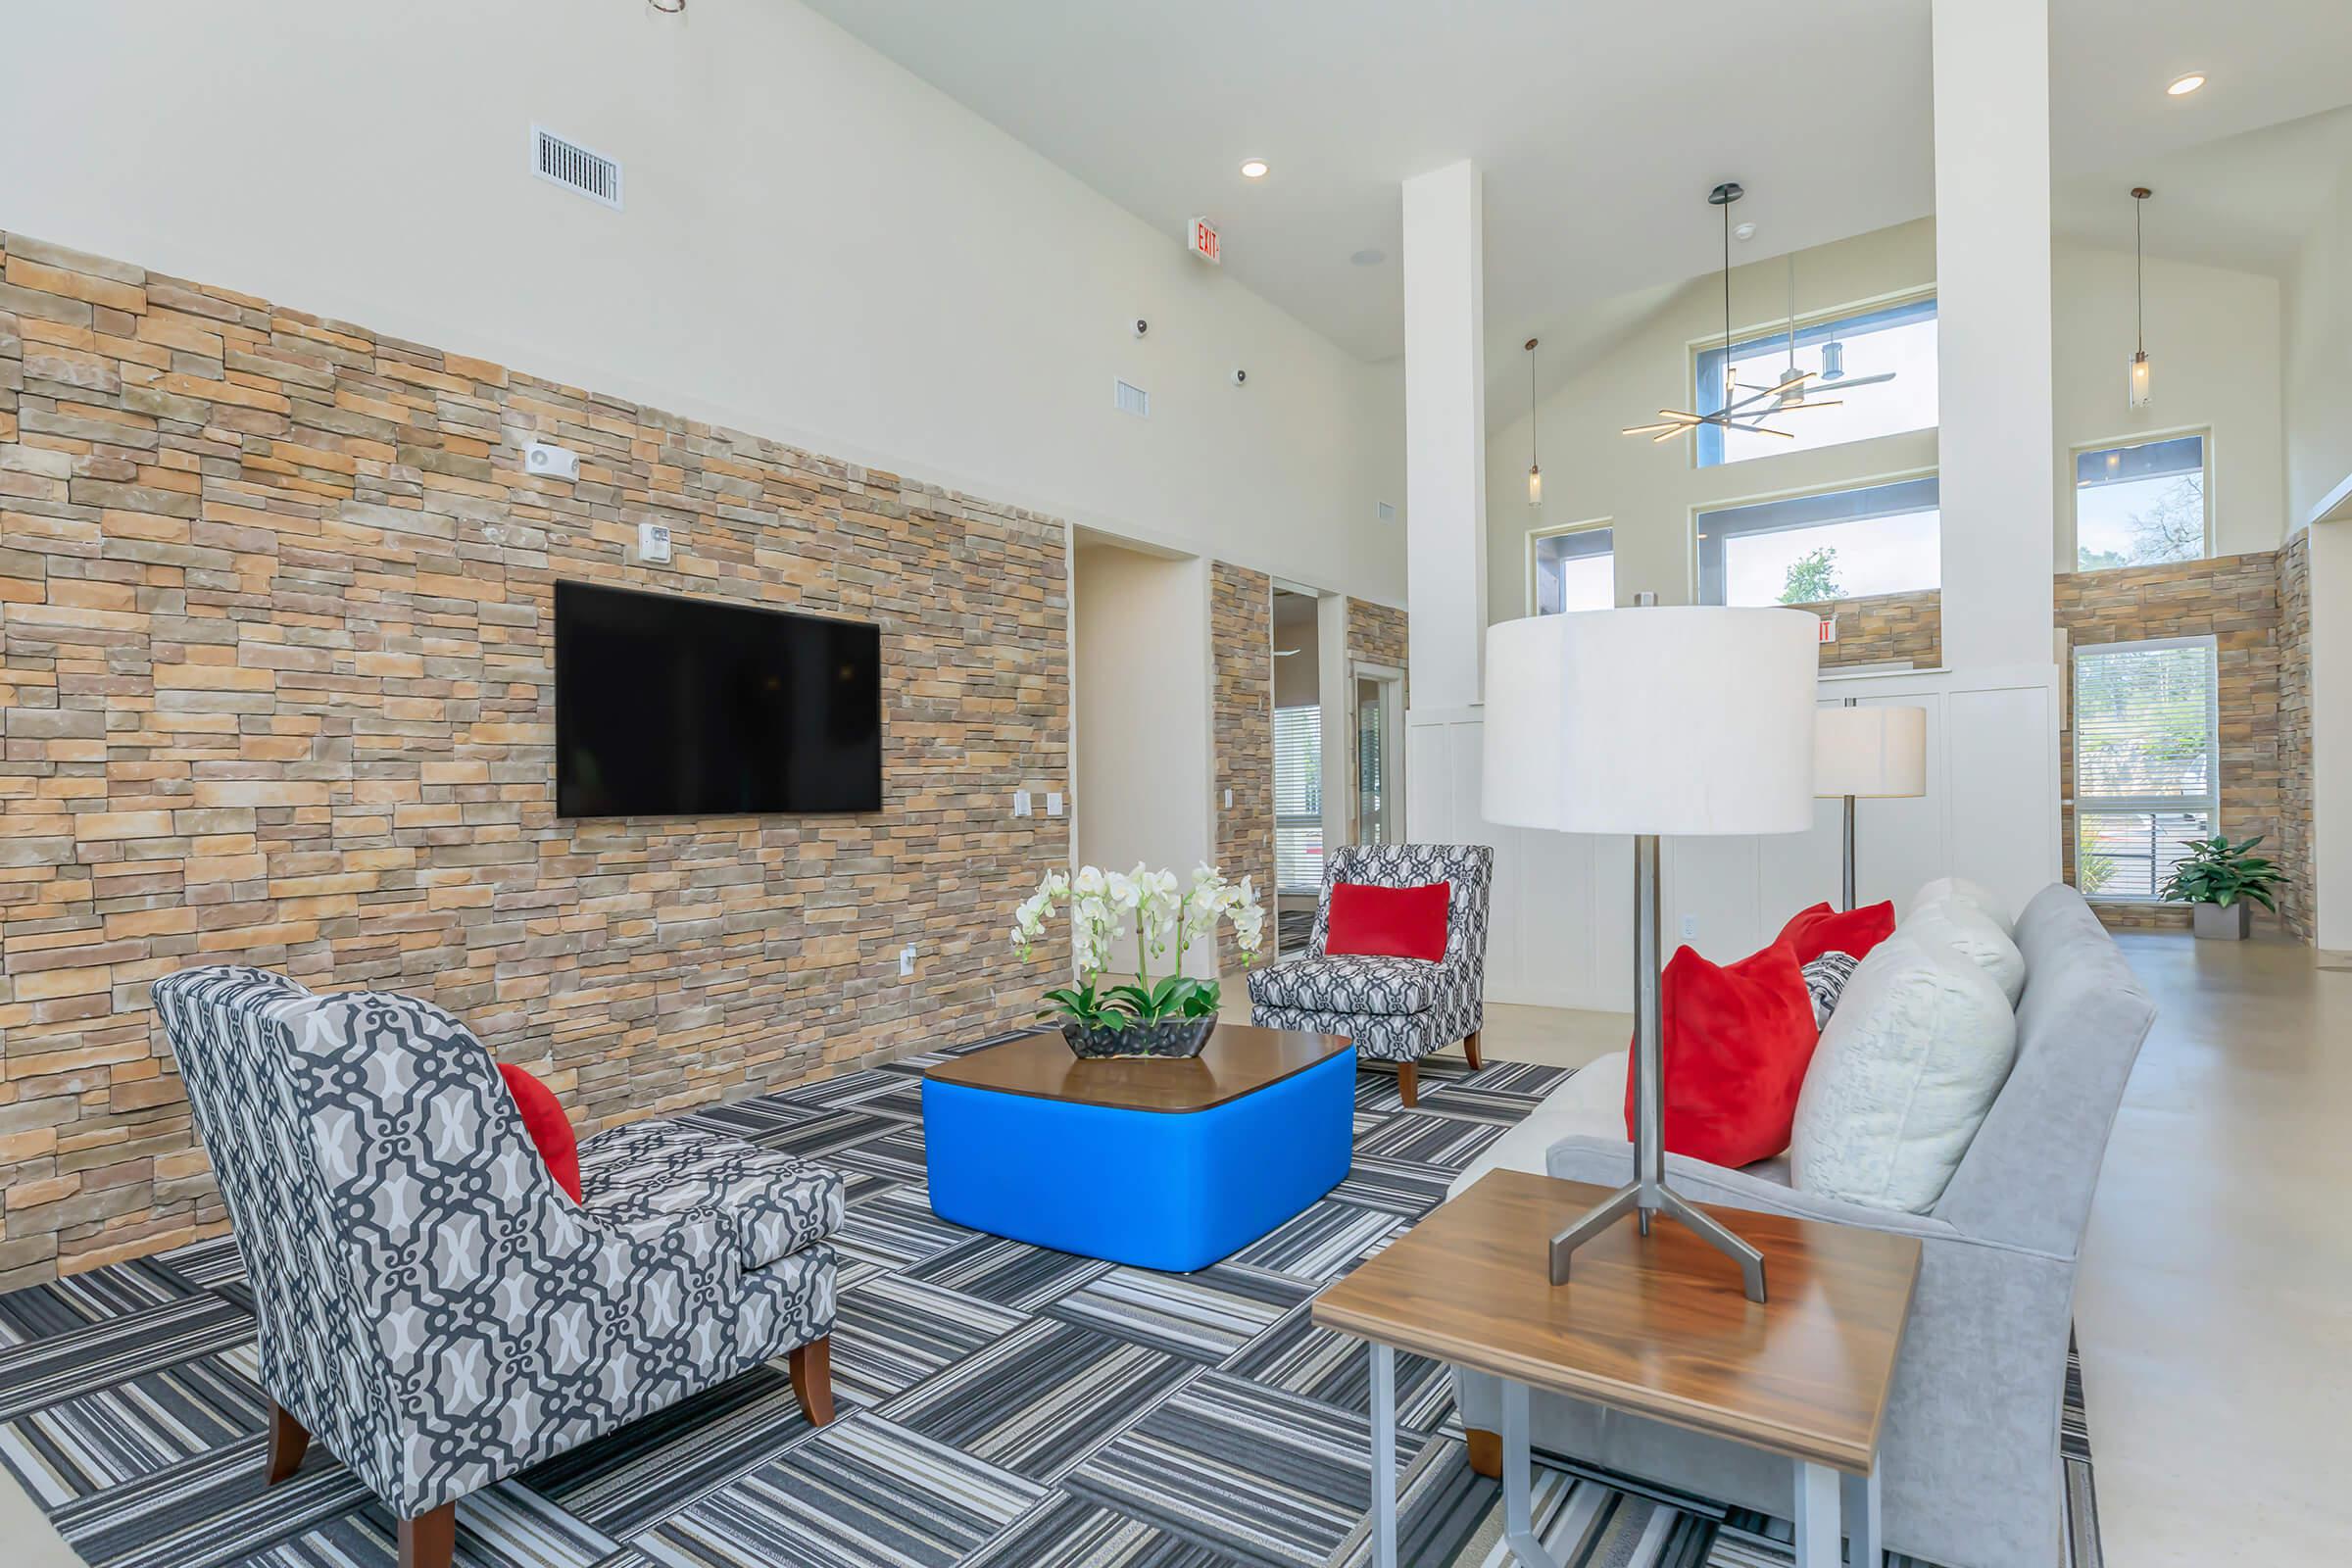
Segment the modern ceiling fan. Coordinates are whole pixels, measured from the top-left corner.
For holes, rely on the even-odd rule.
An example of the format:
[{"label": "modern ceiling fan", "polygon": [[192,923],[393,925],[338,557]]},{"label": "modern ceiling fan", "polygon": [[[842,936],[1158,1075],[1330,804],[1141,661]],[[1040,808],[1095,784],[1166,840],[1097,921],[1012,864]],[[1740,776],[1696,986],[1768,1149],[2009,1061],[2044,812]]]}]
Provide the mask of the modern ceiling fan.
[{"label": "modern ceiling fan", "polygon": [[[1661,408],[1658,422],[1624,427],[1623,434],[1649,434],[1655,444],[1710,426],[1793,439],[1793,433],[1763,422],[1776,414],[1838,406],[1841,400],[1810,397],[1810,383],[1828,372],[1798,371],[1793,365],[1794,339],[1793,300],[1789,321],[1790,365],[1774,386],[1758,388],[1736,381],[1731,305],[1730,207],[1745,194],[1738,181],[1716,185],[1707,198],[1723,214],[1724,378],[1723,407],[1709,415]],[[1844,384],[1864,384],[1858,379]]]}]

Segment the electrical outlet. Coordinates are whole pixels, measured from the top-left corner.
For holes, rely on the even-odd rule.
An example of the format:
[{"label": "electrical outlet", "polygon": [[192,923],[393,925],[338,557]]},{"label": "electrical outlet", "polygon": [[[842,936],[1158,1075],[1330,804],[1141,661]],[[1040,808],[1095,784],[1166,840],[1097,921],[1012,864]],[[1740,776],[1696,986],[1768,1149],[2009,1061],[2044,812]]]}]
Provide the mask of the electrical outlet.
[{"label": "electrical outlet", "polygon": [[1033,816],[1031,793],[1023,789],[1014,791],[1013,797],[1012,813],[1015,818]]},{"label": "electrical outlet", "polygon": [[900,977],[905,978],[913,976],[917,950],[915,944],[908,944],[900,951]]},{"label": "electrical outlet", "polygon": [[1697,920],[1695,915],[1687,913],[1681,917],[1681,937],[1687,940],[1693,939],[1697,936]]},{"label": "electrical outlet", "polygon": [[1234,791],[1228,787],[1223,793],[1223,807],[1229,810],[1234,805]]},{"label": "electrical outlet", "polygon": [[1060,818],[1064,813],[1064,798],[1060,792],[1047,792],[1047,816]]}]

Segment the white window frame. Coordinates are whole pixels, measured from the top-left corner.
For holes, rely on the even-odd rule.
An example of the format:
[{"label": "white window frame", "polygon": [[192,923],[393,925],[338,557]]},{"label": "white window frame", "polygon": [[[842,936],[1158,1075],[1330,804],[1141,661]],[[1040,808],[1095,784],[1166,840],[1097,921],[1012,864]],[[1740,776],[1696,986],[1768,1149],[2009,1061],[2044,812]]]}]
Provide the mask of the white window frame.
[{"label": "white window frame", "polygon": [[[1689,508],[1686,540],[1690,548],[1689,566],[1690,601],[1693,604],[1719,604],[1706,599],[1705,536],[1701,531],[1701,521],[1705,516],[1770,504],[1800,501],[1925,481],[1936,482],[1940,512],[1940,468],[1925,467],[1881,474],[1863,475],[1832,483],[1759,493],[1694,504]],[[1936,585],[1903,592],[1940,592],[1941,563],[1939,554]]]},{"label": "white window frame", "polygon": [[[2079,512],[2082,489],[2076,477],[2082,455],[2193,437],[2200,438],[2202,459],[2203,539],[2200,561],[2213,559],[2217,554],[2216,514],[2214,490],[2215,437],[2211,427],[2191,425],[2169,429],[2133,432],[2110,438],[2080,443],[2069,448],[2064,473],[2068,492],[2068,535],[2064,555],[2067,572],[2082,572]],[[2128,567],[2090,568],[2090,570],[2132,569]]]},{"label": "white window frame", "polygon": [[[2191,814],[2200,810],[2206,814],[2208,834],[2218,833],[2222,795],[2222,751],[2219,712],[2220,666],[2217,636],[2207,635],[2142,639],[2074,646],[2070,651],[2068,714],[2073,774],[2068,780],[2073,837],[2071,859],[2078,884],[2081,873],[2082,821],[2086,809],[2095,814]],[[2210,792],[2192,801],[2179,796],[2097,797],[2086,803],[2080,786],[2082,756],[2080,690],[2083,656],[2159,650],[2201,647],[2212,657],[2212,678],[2208,688],[2207,722]],[[2086,902],[2125,905],[2161,903],[2152,890],[2149,895],[2084,894]]]},{"label": "white window frame", "polygon": [[[1937,364],[1940,370],[1940,304],[1937,286],[1930,283],[1796,315],[1795,326],[1800,340],[1821,326],[1926,304],[1932,307],[1937,326]],[[1707,400],[1720,396],[1720,386],[1710,388],[1700,367],[1706,356],[1724,349],[1724,335],[1719,331],[1690,339],[1685,365],[1690,411],[1705,414]],[[1693,469],[1730,467],[1783,454],[1761,453],[1749,458],[1705,460],[1708,450],[1721,451],[1723,435],[1713,427],[1697,431],[1689,444],[1689,462]],[[1731,354],[1736,360],[1741,351],[1778,338],[1785,344],[1788,327],[1787,316],[1776,320],[1734,331]],[[1796,451],[1818,452],[1937,430],[1940,422]],[[1837,383],[1820,382],[1825,390]]]},{"label": "white window frame", "polygon": [[1542,613],[1539,605],[1539,546],[1544,540],[1605,529],[1611,533],[1609,556],[1611,563],[1612,598],[1615,599],[1615,549],[1613,517],[1603,516],[1563,524],[1537,527],[1529,530],[1525,547],[1526,588],[1526,613],[1531,617]]}]

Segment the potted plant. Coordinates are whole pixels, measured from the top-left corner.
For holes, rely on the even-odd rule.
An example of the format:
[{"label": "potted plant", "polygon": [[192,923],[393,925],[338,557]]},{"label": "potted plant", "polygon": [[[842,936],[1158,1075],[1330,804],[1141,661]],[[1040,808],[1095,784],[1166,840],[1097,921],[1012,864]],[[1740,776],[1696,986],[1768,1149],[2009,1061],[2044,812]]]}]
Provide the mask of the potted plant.
[{"label": "potted plant", "polygon": [[[1213,935],[1220,920],[1231,921],[1243,966],[1252,962],[1262,943],[1264,914],[1249,878],[1229,883],[1215,867],[1200,865],[1187,891],[1173,872],[1139,865],[1125,874],[1086,865],[1073,874],[1050,872],[1016,912],[1013,939],[1019,956],[1028,962],[1049,919],[1064,903],[1068,904],[1077,985],[1048,991],[1039,1016],[1055,1018],[1072,1052],[1082,1057],[1135,1056],[1197,1057],[1214,1029],[1220,999],[1218,982],[1183,976],[1183,958],[1194,941]],[[1104,988],[1101,983],[1115,943],[1132,934],[1135,942],[1136,979]],[[1154,982],[1150,970],[1164,957],[1169,971]]]},{"label": "potted plant", "polygon": [[2191,904],[2194,934],[2200,939],[2242,940],[2249,934],[2251,906],[2257,903],[2276,914],[2277,908],[2271,890],[2289,881],[2286,874],[2268,859],[2248,853],[2263,841],[2260,834],[2234,844],[2219,834],[2209,840],[2182,841],[2189,855],[2178,861],[2159,893],[2164,900]]}]

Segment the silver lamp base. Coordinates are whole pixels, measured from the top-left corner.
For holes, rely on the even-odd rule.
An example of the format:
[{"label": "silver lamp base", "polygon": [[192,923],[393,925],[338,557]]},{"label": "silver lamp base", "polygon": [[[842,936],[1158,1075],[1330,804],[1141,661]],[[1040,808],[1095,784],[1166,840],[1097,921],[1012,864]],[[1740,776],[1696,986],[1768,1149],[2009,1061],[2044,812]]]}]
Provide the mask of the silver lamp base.
[{"label": "silver lamp base", "polygon": [[1636,1098],[1635,1179],[1555,1235],[1549,1242],[1549,1275],[1554,1286],[1568,1284],[1574,1250],[1629,1215],[1635,1217],[1643,1236],[1649,1235],[1653,1216],[1664,1215],[1687,1226],[1739,1264],[1745,1298],[1760,1303],[1766,1299],[1764,1260],[1760,1251],[1667,1188],[1664,1173],[1659,928],[1659,840],[1654,834],[1635,839]]}]

